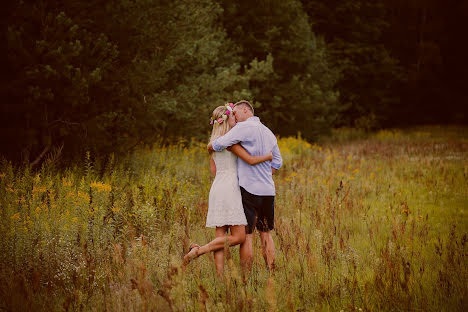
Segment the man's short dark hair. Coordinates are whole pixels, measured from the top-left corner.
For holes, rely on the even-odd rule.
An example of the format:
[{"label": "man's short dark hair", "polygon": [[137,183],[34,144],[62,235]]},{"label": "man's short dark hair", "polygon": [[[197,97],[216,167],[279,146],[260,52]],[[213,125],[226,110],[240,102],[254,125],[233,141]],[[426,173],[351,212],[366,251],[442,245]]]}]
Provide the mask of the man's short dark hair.
[{"label": "man's short dark hair", "polygon": [[254,113],[254,109],[252,105],[247,101],[246,100],[242,100],[237,102],[233,105],[235,106],[239,106],[243,107],[244,106],[248,108],[252,113],[253,115]]}]

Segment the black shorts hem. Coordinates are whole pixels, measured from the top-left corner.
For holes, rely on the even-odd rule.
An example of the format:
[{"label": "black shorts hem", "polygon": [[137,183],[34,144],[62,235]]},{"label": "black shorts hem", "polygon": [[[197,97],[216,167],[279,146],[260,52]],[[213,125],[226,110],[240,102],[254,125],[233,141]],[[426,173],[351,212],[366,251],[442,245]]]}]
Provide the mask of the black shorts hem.
[{"label": "black shorts hem", "polygon": [[274,206],[275,196],[265,196],[255,195],[247,192],[244,188],[240,187],[241,191],[243,205],[248,225],[246,225],[246,234],[252,234],[255,228],[261,232],[268,232],[274,229]]}]

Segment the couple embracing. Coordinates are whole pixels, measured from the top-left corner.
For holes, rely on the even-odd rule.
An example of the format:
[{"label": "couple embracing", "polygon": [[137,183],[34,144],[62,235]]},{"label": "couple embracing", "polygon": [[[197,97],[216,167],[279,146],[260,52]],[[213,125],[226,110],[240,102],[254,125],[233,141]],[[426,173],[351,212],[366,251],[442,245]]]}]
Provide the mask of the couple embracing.
[{"label": "couple embracing", "polygon": [[253,260],[253,232],[255,228],[259,231],[264,259],[269,270],[273,271],[275,263],[275,248],[271,233],[274,227],[274,211],[275,187],[272,175],[282,166],[282,160],[275,135],[254,116],[254,109],[248,101],[243,100],[234,104],[230,103],[217,107],[214,111],[211,119],[212,133],[208,149],[211,155],[210,166],[215,178],[211,187],[209,197],[209,203],[206,226],[216,228],[216,238],[207,244],[202,246],[192,244],[189,251],[184,257],[184,262],[188,263],[193,259],[207,253],[213,252],[217,271],[220,276],[223,272],[224,264],[224,246],[234,246],[240,244],[240,256],[241,264],[246,272],[250,271]]}]

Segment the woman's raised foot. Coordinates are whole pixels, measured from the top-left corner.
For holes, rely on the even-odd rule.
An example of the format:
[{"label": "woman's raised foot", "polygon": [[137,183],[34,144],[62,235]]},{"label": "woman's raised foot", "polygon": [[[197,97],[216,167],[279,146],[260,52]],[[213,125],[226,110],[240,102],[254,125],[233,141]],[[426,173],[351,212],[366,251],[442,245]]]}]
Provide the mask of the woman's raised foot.
[{"label": "woman's raised foot", "polygon": [[184,257],[184,264],[188,264],[191,260],[197,257],[198,257],[198,251],[200,247],[198,244],[191,244],[189,250],[189,251]]}]

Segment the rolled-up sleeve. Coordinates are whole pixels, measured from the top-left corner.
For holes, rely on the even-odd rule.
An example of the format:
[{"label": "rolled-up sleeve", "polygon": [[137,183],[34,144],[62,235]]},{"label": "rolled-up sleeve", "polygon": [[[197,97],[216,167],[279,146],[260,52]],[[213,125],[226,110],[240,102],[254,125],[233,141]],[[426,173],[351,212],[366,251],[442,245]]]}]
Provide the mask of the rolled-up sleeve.
[{"label": "rolled-up sleeve", "polygon": [[275,144],[272,151],[273,157],[271,164],[271,167],[277,170],[281,167],[283,162],[279,148],[277,144]]},{"label": "rolled-up sleeve", "polygon": [[219,151],[223,150],[228,147],[238,143],[244,140],[246,131],[245,130],[241,125],[236,125],[238,126],[233,127],[230,131],[223,136],[220,137],[216,139],[212,142],[212,146],[214,150],[218,152]]}]

